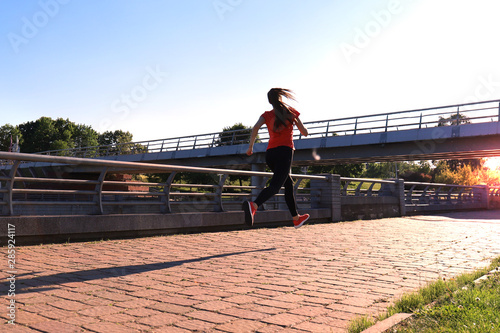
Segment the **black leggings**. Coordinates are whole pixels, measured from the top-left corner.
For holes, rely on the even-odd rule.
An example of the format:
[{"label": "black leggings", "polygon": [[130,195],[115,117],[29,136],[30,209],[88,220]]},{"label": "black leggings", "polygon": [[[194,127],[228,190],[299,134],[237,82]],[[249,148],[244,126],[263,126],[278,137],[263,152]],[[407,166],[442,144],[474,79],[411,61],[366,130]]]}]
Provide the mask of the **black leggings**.
[{"label": "black leggings", "polygon": [[267,164],[274,174],[271,179],[269,186],[262,190],[255,201],[258,206],[260,206],[280,191],[281,187],[285,186],[285,200],[292,217],[297,216],[298,215],[294,192],[294,187],[293,180],[290,175],[291,166],[294,152],[292,148],[284,146],[279,146],[279,147],[268,149],[266,152],[266,162]]}]

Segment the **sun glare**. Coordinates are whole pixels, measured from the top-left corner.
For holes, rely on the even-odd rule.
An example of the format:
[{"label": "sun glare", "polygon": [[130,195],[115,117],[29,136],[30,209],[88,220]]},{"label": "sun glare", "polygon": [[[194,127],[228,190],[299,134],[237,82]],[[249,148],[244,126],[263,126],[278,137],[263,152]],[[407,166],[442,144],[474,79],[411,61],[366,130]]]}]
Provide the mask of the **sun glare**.
[{"label": "sun glare", "polygon": [[500,157],[488,157],[485,162],[484,165],[484,167],[486,167],[490,169],[491,170],[500,170]]}]

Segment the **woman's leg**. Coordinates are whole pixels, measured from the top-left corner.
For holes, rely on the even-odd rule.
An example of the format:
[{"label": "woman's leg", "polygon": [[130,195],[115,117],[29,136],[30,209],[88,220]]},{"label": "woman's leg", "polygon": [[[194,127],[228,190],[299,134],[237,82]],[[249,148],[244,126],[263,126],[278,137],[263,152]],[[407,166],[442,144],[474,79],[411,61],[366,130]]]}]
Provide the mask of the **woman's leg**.
[{"label": "woman's leg", "polygon": [[299,216],[298,215],[298,214],[296,202],[294,192],[294,185],[293,180],[289,175],[284,184],[285,190],[285,200],[288,208],[292,216],[293,217]]},{"label": "woman's leg", "polygon": [[278,193],[283,185],[285,185],[285,199],[292,216],[296,216],[297,214],[293,188],[293,181],[289,174],[293,158],[293,149],[286,147],[279,147],[270,149],[266,153],[266,162],[273,173],[269,186],[264,189],[259,195],[255,201],[258,207],[268,200],[273,196]]}]

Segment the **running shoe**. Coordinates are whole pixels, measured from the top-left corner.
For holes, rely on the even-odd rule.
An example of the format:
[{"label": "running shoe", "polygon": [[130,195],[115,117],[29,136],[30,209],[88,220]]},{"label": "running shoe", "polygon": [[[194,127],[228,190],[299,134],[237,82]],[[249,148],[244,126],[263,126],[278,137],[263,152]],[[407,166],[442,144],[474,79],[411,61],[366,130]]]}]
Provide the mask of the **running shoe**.
[{"label": "running shoe", "polygon": [[295,228],[299,228],[309,219],[310,215],[309,214],[305,214],[303,215],[299,215],[299,216],[298,220],[295,221],[294,219],[293,223]]},{"label": "running shoe", "polygon": [[253,205],[251,201],[244,201],[242,207],[245,213],[245,222],[249,227],[253,226],[254,220],[254,216],[257,210]]}]

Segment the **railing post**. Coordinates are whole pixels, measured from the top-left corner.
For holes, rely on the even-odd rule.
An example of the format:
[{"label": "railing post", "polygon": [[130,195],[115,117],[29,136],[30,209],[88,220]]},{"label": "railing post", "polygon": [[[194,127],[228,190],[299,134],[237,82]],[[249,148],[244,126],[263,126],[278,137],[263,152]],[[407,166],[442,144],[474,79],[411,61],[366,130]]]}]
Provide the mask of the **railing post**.
[{"label": "railing post", "polygon": [[440,195],[442,186],[439,186],[439,188],[438,186],[436,190],[435,188],[435,196],[434,201],[435,199],[435,204],[439,204],[440,202]]},{"label": "railing post", "polygon": [[422,113],[420,113],[419,125],[419,129],[421,129],[422,125]]},{"label": "railing post", "polygon": [[100,183],[96,185],[95,188],[96,193],[93,201],[96,203],[97,207],[97,214],[101,214],[100,215],[104,214],[103,205],[102,195],[104,182],[105,177],[108,170],[108,167],[104,167],[99,176],[98,181]]},{"label": "railing post", "polygon": [[329,208],[331,212],[331,221],[335,222],[337,221],[341,221],[342,217],[341,210],[341,190],[340,175],[324,174],[320,176],[324,176],[328,179],[324,180],[311,179],[311,208]]},{"label": "railing post", "polygon": [[480,197],[480,208],[485,209],[489,209],[489,189],[488,185],[479,185],[481,186],[474,187],[473,191],[474,195],[474,198],[478,193]]},{"label": "railing post", "polygon": [[356,136],[357,128],[358,118],[355,119],[354,136],[355,134]]},{"label": "railing post", "polygon": [[10,180],[9,179],[6,183],[6,187],[7,191],[8,191],[4,197],[4,201],[7,203],[8,215],[14,215],[13,193],[13,189],[15,180],[16,173],[21,161],[17,160],[19,161],[15,161],[11,168],[9,176]]},{"label": "railing post", "polygon": [[492,208],[491,206],[490,199],[491,201],[490,194],[490,189],[489,185],[484,185],[485,189],[484,191],[486,195],[486,207],[487,209],[491,209]]},{"label": "railing post", "polygon": [[405,188],[404,179],[397,179],[396,182],[396,193],[399,199],[400,216],[405,216],[406,214],[406,207],[405,192]]},{"label": "railing post", "polygon": [[177,172],[173,171],[169,176],[165,184],[164,185],[164,191],[163,189],[164,194],[161,199],[161,200],[164,204],[164,206],[162,206],[161,211],[163,213],[171,213],[170,196],[171,186]]},{"label": "railing post", "polygon": [[217,187],[215,199],[216,203],[214,206],[214,211],[217,212],[224,212],[223,204],[222,199],[222,195],[224,184],[228,177],[228,174],[224,174],[220,176],[220,180]]},{"label": "railing post", "polygon": [[386,119],[385,130],[386,133],[388,131],[388,127],[389,115],[386,115]]}]

